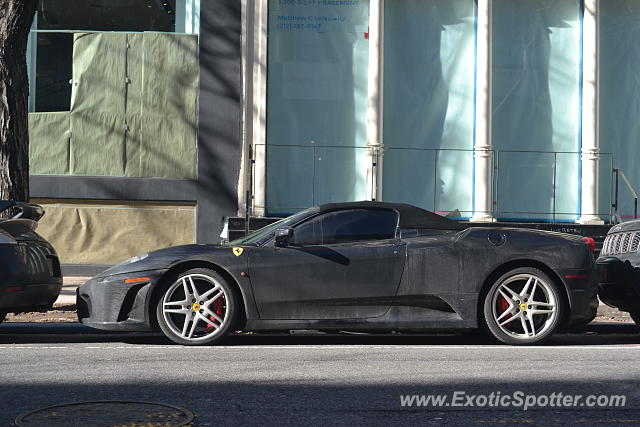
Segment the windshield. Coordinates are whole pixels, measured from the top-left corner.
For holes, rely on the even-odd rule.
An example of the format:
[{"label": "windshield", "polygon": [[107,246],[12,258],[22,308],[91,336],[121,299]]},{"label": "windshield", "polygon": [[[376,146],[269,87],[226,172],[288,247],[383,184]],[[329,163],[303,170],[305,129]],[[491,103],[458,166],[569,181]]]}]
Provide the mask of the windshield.
[{"label": "windshield", "polygon": [[280,220],[274,223],[260,229],[241,238],[235,240],[228,243],[230,245],[236,245],[259,244],[268,239],[270,235],[274,233],[276,229],[281,227],[295,224],[299,220],[308,215],[309,211],[308,209],[291,216]]}]

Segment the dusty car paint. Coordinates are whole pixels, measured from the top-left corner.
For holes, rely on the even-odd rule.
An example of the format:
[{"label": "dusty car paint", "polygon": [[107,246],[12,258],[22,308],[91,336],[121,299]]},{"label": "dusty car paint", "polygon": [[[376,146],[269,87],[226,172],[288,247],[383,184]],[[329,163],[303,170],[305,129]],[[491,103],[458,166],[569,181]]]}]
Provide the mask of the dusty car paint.
[{"label": "dusty car paint", "polygon": [[[78,306],[93,307],[80,314],[80,321],[90,326],[106,329],[150,329],[155,327],[151,313],[157,284],[171,279],[178,272],[195,266],[212,268],[236,284],[242,295],[246,323],[240,327],[245,330],[322,329],[384,330],[399,329],[423,330],[477,327],[479,302],[486,287],[502,270],[519,266],[531,266],[543,269],[564,288],[570,311],[567,323],[587,322],[594,318],[597,305],[593,257],[588,245],[575,236],[545,231],[491,227],[471,227],[439,217],[434,228],[415,228],[410,226],[417,221],[404,221],[401,215],[396,238],[367,243],[357,242],[324,246],[278,247],[268,237],[262,245],[189,245],[160,250],[139,261],[116,266],[95,277],[79,289]],[[325,205],[311,209],[298,223],[329,210],[355,207],[393,208],[399,205],[371,202]],[[151,280],[134,291],[124,284],[124,279],[147,275]],[[419,225],[428,225],[428,218]]]}]

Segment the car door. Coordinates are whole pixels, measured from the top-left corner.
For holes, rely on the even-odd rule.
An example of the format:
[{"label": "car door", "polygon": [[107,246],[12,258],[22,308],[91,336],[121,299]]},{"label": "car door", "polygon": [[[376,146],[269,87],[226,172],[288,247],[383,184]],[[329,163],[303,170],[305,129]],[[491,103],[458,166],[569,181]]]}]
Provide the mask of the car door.
[{"label": "car door", "polygon": [[249,259],[249,271],[255,298],[262,319],[356,319],[380,316],[387,311],[397,291],[404,267],[406,256],[406,246],[396,236],[398,219],[397,212],[389,209],[351,209],[323,213],[294,226],[292,241],[285,247],[270,245],[253,249]]}]

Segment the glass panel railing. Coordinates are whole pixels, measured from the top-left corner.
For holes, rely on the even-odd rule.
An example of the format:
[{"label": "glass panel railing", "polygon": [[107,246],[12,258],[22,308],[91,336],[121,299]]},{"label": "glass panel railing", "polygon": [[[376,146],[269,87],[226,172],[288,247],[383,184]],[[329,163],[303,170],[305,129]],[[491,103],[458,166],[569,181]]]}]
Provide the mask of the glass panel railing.
[{"label": "glass panel railing", "polygon": [[384,201],[407,203],[422,207],[434,211],[437,202],[435,188],[437,164],[437,149],[392,148],[384,150],[383,185],[382,197]]},{"label": "glass panel railing", "polygon": [[473,212],[473,150],[450,149],[394,148],[384,149],[383,200],[393,202],[409,203],[442,214],[450,214],[456,217],[467,218],[471,216]]},{"label": "glass panel railing", "polygon": [[549,152],[529,152],[501,151],[497,154],[498,170],[496,180],[496,213],[499,220],[523,221],[540,220],[552,220],[554,210],[554,177],[555,173],[554,154]]},{"label": "glass panel railing", "polygon": [[613,223],[613,213],[612,209],[613,199],[613,186],[614,182],[613,177],[613,173],[614,161],[612,153],[601,153],[600,156],[598,171],[598,192],[599,196],[598,201],[598,216],[607,223]]},{"label": "glass panel railing", "polygon": [[314,175],[313,179],[314,197],[314,204],[319,204],[335,202],[364,200],[366,196],[366,179],[367,161],[371,161],[366,155],[366,148],[360,147],[316,147],[314,151]]},{"label": "glass panel railing", "polygon": [[286,216],[314,205],[314,180],[315,172],[314,167],[315,147],[266,145],[256,147],[256,155],[260,155],[259,150],[266,150],[267,167],[266,172],[266,211],[269,216]]},{"label": "glass panel railing", "polygon": [[[284,216],[318,204],[362,200],[366,197],[366,174],[372,160],[364,147],[272,145],[256,145],[256,157],[266,156],[266,211],[269,216]],[[580,183],[581,153],[577,152],[493,151],[493,217],[503,221],[525,221],[574,222],[581,216]],[[450,149],[385,148],[383,159],[382,201],[409,203],[440,214],[465,219],[473,216],[474,178],[474,150]],[[598,216],[607,222],[611,221],[613,159],[611,153],[601,153],[599,167],[599,199]]]},{"label": "glass panel railing", "polygon": [[[500,220],[515,221],[532,221],[573,222],[579,219],[581,214],[581,152],[525,151],[502,151],[496,151],[497,167],[494,176],[495,188],[494,193],[495,217]],[[610,153],[600,153],[598,190],[599,198],[597,215],[606,222],[611,221],[613,155]]]},{"label": "glass panel railing", "polygon": [[[367,164],[366,147],[309,146],[267,144],[266,149],[266,211],[269,216],[286,216],[311,206],[326,203],[364,200],[366,196],[366,176]],[[255,152],[259,156],[265,149],[265,145],[258,145]]]}]

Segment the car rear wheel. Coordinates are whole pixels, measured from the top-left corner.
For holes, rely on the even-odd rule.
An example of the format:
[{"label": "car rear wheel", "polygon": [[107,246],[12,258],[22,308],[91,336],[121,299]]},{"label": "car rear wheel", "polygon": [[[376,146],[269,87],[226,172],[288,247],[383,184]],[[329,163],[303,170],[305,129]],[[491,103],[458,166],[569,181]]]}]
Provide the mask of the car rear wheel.
[{"label": "car rear wheel", "polygon": [[177,279],[169,284],[162,293],[156,308],[157,319],[162,332],[170,339],[176,343],[184,345],[204,345],[217,343],[231,332],[235,321],[237,311],[236,306],[237,302],[233,288],[228,284],[226,280],[213,270],[199,268],[189,270],[179,275]]},{"label": "car rear wheel", "polygon": [[497,279],[487,293],[484,303],[484,317],[487,328],[495,338],[504,343],[516,345],[525,345],[538,343],[549,337],[558,327],[563,314],[563,300],[560,292],[554,281],[540,269],[526,267],[514,269]]}]

